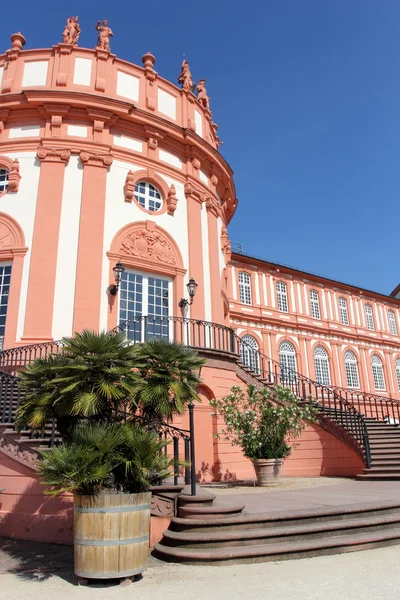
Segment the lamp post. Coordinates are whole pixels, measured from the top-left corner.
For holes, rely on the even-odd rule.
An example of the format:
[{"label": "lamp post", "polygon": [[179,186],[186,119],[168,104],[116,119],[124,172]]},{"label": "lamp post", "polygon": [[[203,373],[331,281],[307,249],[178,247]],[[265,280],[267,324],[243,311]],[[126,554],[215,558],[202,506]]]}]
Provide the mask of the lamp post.
[{"label": "lamp post", "polygon": [[197,290],[198,285],[193,278],[190,278],[189,283],[188,281],[187,287],[189,298],[189,300],[182,298],[179,303],[179,308],[184,308],[189,305],[193,305],[193,300]]},{"label": "lamp post", "polygon": [[115,284],[111,284],[109,287],[109,293],[114,296],[117,294],[122,277],[123,273],[124,273],[125,269],[120,262],[119,260],[113,268],[114,276],[115,280]]}]

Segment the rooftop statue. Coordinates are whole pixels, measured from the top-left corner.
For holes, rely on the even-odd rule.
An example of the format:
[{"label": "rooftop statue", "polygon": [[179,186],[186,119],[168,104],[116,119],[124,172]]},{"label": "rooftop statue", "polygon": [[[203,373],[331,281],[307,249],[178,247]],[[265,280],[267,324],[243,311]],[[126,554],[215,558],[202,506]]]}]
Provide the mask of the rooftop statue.
[{"label": "rooftop statue", "polygon": [[79,37],[81,30],[79,23],[79,17],[78,16],[74,17],[68,17],[63,34],[63,44],[77,45]]},{"label": "rooftop statue", "polygon": [[181,72],[178,79],[178,83],[182,84],[182,89],[188,91],[192,91],[193,85],[192,75],[191,74],[188,61],[184,60],[183,59],[182,65]]},{"label": "rooftop statue", "polygon": [[110,51],[110,39],[113,35],[112,30],[108,26],[108,21],[104,19],[102,25],[100,20],[98,21],[95,29],[99,32],[97,44],[97,47],[105,50]]},{"label": "rooftop statue", "polygon": [[196,87],[197,93],[198,91],[197,98],[198,101],[205,109],[210,110],[210,98],[208,97],[206,89],[205,84],[206,83],[204,79],[201,79],[197,85]]}]

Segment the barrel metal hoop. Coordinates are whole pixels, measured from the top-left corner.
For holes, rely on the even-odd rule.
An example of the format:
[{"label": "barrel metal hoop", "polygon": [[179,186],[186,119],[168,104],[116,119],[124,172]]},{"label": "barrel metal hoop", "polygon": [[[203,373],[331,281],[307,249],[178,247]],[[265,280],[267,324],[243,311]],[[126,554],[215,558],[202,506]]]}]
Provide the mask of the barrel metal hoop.
[{"label": "barrel metal hoop", "polygon": [[75,539],[74,542],[75,544],[87,546],[117,546],[135,544],[149,541],[149,534],[144,536],[131,539],[113,540],[95,540]]},{"label": "barrel metal hoop", "polygon": [[74,507],[74,512],[83,513],[104,513],[104,514],[108,513],[131,512],[136,512],[144,510],[148,510],[152,507],[149,503],[144,505],[125,506],[107,507]]},{"label": "barrel metal hoop", "polygon": [[139,569],[128,571],[121,571],[104,573],[104,572],[100,573],[88,572],[82,571],[78,569],[75,570],[75,574],[79,577],[98,579],[119,578],[127,577],[131,576],[138,575],[144,572],[145,567]]}]

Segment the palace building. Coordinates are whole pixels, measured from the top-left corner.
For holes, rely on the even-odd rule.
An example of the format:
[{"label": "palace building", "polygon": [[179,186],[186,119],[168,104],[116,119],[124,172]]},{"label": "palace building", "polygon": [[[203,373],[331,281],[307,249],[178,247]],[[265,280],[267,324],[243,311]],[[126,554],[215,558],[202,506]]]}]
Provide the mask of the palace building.
[{"label": "palace building", "polygon": [[[25,37],[20,33],[11,35],[11,47],[0,55],[0,296],[1,376],[8,386],[25,361],[54,349],[58,340],[86,328],[107,331],[120,325],[133,342],[157,336],[189,344],[208,358],[202,372],[201,403],[195,409],[196,468],[199,481],[253,479],[252,464],[235,448],[213,437],[221,424],[211,413],[209,399],[226,394],[232,386],[254,382],[260,385],[289,384],[301,394],[312,394],[323,408],[326,402],[337,411],[307,428],[284,468],[284,476],[360,475],[372,465],[366,440],[354,424],[369,416],[388,422],[399,422],[400,378],[400,287],[388,296],[232,251],[227,229],[237,206],[232,170],[219,151],[218,128],[213,119],[205,79],[196,84],[185,60],[176,85],[157,74],[155,56],[146,52],[140,66],[116,57],[108,45],[111,31],[107,24],[99,25],[99,41],[94,49],[78,47],[79,22],[71,17],[63,34],[63,41],[47,49],[25,49]],[[59,499],[45,500],[34,468],[39,442],[12,430],[10,399],[0,391],[0,488],[7,488],[2,498],[7,535],[49,540],[50,524],[67,518],[68,511]],[[61,526],[58,541],[68,541],[70,534]],[[33,514],[40,514],[37,524],[25,532]],[[186,415],[176,425],[188,424]]]}]

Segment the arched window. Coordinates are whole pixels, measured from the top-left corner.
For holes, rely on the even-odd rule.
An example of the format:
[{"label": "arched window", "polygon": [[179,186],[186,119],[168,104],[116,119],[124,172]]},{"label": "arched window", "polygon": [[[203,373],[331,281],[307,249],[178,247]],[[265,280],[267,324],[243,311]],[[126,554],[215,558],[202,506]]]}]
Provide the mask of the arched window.
[{"label": "arched window", "polygon": [[328,355],[325,349],[321,346],[317,346],[314,350],[314,360],[316,379],[317,383],[324,385],[330,385],[330,373],[329,366]]},{"label": "arched window", "polygon": [[320,314],[319,297],[318,293],[314,290],[310,290],[310,303],[311,313],[312,317],[316,319],[320,319]]},{"label": "arched window", "polygon": [[397,380],[399,392],[400,390],[400,359],[398,358],[395,363],[396,373]]},{"label": "arched window", "polygon": [[341,297],[340,297],[338,303],[339,301],[340,320],[343,325],[349,325],[348,313],[347,302],[345,298]]},{"label": "arched window", "polygon": [[394,335],[398,335],[396,320],[394,311],[392,310],[388,310],[388,318],[389,328],[390,332]]},{"label": "arched window", "polygon": [[378,355],[373,355],[371,359],[373,377],[374,381],[375,390],[385,390],[385,383],[382,362]]},{"label": "arched window", "polygon": [[297,374],[296,355],[294,347],[289,341],[283,341],[279,346],[279,355],[281,371],[281,381],[283,384],[292,383],[297,381]]},{"label": "arched window", "polygon": [[287,289],[286,284],[283,282],[278,281],[276,284],[277,302],[278,306],[278,310],[282,312],[288,312]]},{"label": "arched window", "polygon": [[9,182],[9,172],[8,170],[4,168],[0,168],[0,193],[1,193],[7,190]]},{"label": "arched window", "polygon": [[135,191],[134,193],[136,201],[144,208],[152,212],[158,211],[162,206],[162,197],[160,192],[155,186],[150,183],[146,181],[138,181],[135,186]]},{"label": "arched window", "polygon": [[370,331],[375,329],[374,322],[373,313],[371,305],[367,304],[365,306],[365,312],[367,327]]},{"label": "arched window", "polygon": [[251,279],[249,274],[245,272],[239,272],[239,291],[240,299],[241,303],[248,305],[252,305],[251,283]]},{"label": "arched window", "polygon": [[250,368],[257,374],[259,374],[259,350],[257,342],[253,336],[246,335],[241,338],[240,351],[241,360],[245,366]]},{"label": "arched window", "polygon": [[344,353],[344,358],[345,368],[347,383],[347,387],[352,388],[359,388],[359,381],[357,361],[356,357],[353,352],[349,350]]}]

